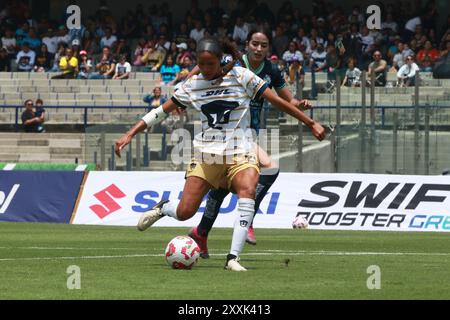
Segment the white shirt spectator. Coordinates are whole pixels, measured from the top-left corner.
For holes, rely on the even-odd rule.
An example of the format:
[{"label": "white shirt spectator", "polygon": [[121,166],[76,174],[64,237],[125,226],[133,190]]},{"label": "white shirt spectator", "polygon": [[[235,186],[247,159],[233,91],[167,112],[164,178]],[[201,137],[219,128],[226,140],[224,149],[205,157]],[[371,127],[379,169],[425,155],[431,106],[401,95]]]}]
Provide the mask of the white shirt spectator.
[{"label": "white shirt spectator", "polygon": [[381,24],[381,28],[382,30],[384,29],[388,29],[388,28],[395,32],[397,32],[398,28],[398,24],[394,21],[390,22],[384,22]]},{"label": "white shirt spectator", "polygon": [[70,36],[69,34],[65,34],[67,35],[61,36],[56,37],[57,43],[63,42],[64,43],[68,45],[69,44],[71,39],[70,40]]},{"label": "white shirt spectator", "polygon": [[400,78],[406,77],[409,78],[414,77],[417,71],[419,71],[419,68],[417,64],[413,62],[411,65],[410,65],[406,63],[401,67],[397,73],[397,77]]},{"label": "white shirt spectator", "polygon": [[326,62],[326,52],[325,50],[320,53],[316,50],[314,50],[311,54],[311,59],[314,60],[314,66],[318,68],[323,68]]},{"label": "white shirt spectator", "polygon": [[415,31],[417,25],[421,25],[421,21],[420,17],[417,16],[407,21],[405,25],[405,29],[406,29],[412,32],[416,32]]},{"label": "white shirt spectator", "polygon": [[241,27],[237,25],[234,26],[234,29],[232,38],[240,43],[245,43],[246,39],[247,41],[247,37],[249,30],[248,26],[245,22],[242,27]]},{"label": "white shirt spectator", "polygon": [[205,29],[203,28],[200,30],[198,30],[195,28],[191,30],[190,33],[189,37],[193,39],[198,43],[198,41],[204,37],[204,33]]},{"label": "white shirt spectator", "polygon": [[10,38],[2,37],[1,39],[2,47],[6,49],[9,55],[10,54],[14,54],[16,50],[8,48],[11,47],[15,47],[16,45],[16,40],[14,37]]},{"label": "white shirt spectator", "polygon": [[124,64],[118,63],[116,64],[115,73],[120,76],[126,73],[132,72],[131,71],[131,66],[129,62],[125,62]]},{"label": "white shirt spectator", "polygon": [[393,66],[397,66],[398,68],[402,67],[404,63],[404,59],[403,52],[398,52],[394,55],[393,60]]},{"label": "white shirt spectator", "polygon": [[360,82],[361,70],[355,67],[354,66],[353,70],[349,69],[348,68],[345,74],[345,75],[347,78],[348,83],[351,85],[356,84],[360,84]]},{"label": "white shirt spectator", "polygon": [[55,36],[51,37],[47,37],[47,36],[42,39],[42,42],[47,45],[47,48],[50,53],[55,54],[57,50],[58,41],[58,37]]},{"label": "white shirt spectator", "polygon": [[112,35],[108,38],[105,37],[107,36],[102,37],[100,43],[100,47],[102,48],[106,46],[111,48],[116,41],[117,41],[117,37],[114,35]]},{"label": "white shirt spectator", "polygon": [[362,47],[361,49],[363,53],[366,52],[368,52],[374,44],[374,39],[372,35],[369,34],[366,36],[361,35],[361,39]]},{"label": "white shirt spectator", "polygon": [[[29,52],[25,52],[22,50],[17,54],[16,61],[17,66],[18,64],[18,69],[22,71],[31,71],[34,65],[35,61],[35,52],[32,50],[27,51]],[[20,60],[25,61],[28,59],[28,62],[25,64]]]},{"label": "white shirt spectator", "polygon": [[298,50],[293,53],[288,50],[284,52],[282,58],[283,60],[289,63],[290,62],[294,60],[301,61],[305,60],[304,59],[302,53],[299,51]]}]

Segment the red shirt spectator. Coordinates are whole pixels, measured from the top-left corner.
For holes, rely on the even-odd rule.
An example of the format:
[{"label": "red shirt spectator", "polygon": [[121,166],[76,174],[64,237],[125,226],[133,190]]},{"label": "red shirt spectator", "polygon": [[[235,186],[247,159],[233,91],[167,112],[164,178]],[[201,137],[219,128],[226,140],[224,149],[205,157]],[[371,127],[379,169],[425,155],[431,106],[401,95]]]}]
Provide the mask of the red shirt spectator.
[{"label": "red shirt spectator", "polygon": [[426,41],[423,49],[421,49],[418,53],[416,58],[417,62],[421,69],[421,71],[432,71],[432,65],[433,67],[435,61],[439,58],[439,52],[437,49],[433,48],[431,43],[430,41]]}]

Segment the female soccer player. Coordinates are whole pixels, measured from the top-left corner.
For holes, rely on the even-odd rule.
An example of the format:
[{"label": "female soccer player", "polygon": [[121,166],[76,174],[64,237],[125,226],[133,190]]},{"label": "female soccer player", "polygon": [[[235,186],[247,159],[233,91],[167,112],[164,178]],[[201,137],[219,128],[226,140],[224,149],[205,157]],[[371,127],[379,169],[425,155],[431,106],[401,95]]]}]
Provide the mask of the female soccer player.
[{"label": "female soccer player", "polygon": [[[279,68],[266,58],[271,46],[271,35],[269,31],[255,29],[249,33],[247,40],[247,54],[244,54],[240,60],[245,68],[249,69],[262,79],[266,81],[269,87],[274,87],[277,93],[282,99],[303,110],[311,108],[311,105],[308,100],[299,100],[295,99],[287,87],[284,79]],[[199,245],[201,258],[208,258],[207,237],[217,217],[224,198],[228,195],[229,191],[225,189],[214,189],[209,192],[206,207],[202,218],[198,226],[191,229],[189,234]],[[267,169],[260,176],[256,190],[255,207],[255,215],[258,210],[261,202],[278,176],[279,172],[278,165],[268,156],[264,150],[258,147],[258,156],[261,167]],[[251,128],[259,132],[261,112],[265,98],[261,97],[250,101],[251,124]],[[256,240],[254,234],[253,225],[250,225],[246,241],[251,244],[256,244]]]},{"label": "female soccer player", "polygon": [[234,67],[237,54],[233,55],[234,60],[222,69],[220,63],[223,52],[218,40],[204,37],[199,43],[197,49],[198,65],[200,69],[200,74],[192,77],[178,86],[172,98],[158,108],[151,111],[140,120],[124,135],[115,143],[115,151],[119,157],[121,151],[137,133],[161,121],[173,110],[178,107],[184,108],[192,107],[199,111],[202,122],[202,131],[194,137],[194,159],[188,166],[183,194],[178,204],[166,200],[159,203],[148,212],[142,215],[138,223],[138,230],[145,230],[161,218],[167,216],[183,221],[192,217],[197,211],[205,195],[210,189],[224,188],[235,192],[238,197],[238,216],[235,223],[231,250],[227,257],[225,268],[234,271],[247,271],[239,262],[239,255],[242,251],[249,227],[253,219],[254,214],[256,185],[259,177],[259,168],[255,150],[251,137],[247,132],[250,126],[250,100],[263,97],[283,111],[303,122],[310,127],[314,136],[321,141],[325,136],[325,130],[320,124],[315,122],[294,106],[275,95],[264,81],[249,70],[241,67]]}]

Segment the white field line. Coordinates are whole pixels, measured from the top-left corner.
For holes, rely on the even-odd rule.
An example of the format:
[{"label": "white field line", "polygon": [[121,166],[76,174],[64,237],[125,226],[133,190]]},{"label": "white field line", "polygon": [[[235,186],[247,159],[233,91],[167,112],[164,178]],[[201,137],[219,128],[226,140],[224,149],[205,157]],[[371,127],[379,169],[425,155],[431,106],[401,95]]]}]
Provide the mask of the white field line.
[{"label": "white field line", "polygon": [[[293,251],[271,250],[261,250],[261,251],[245,253],[241,254],[241,256],[281,256],[292,255],[296,256],[305,255],[334,256],[369,256],[373,255],[400,256],[450,256],[450,253],[400,252],[357,252],[335,251]],[[164,254],[141,254],[119,255],[105,255],[83,256],[72,256],[50,257],[33,257],[11,258],[0,258],[0,261],[16,261],[39,260],[59,260],[82,259],[112,259],[131,258],[154,257],[164,257]],[[210,256],[225,256],[225,253],[211,253]]]}]

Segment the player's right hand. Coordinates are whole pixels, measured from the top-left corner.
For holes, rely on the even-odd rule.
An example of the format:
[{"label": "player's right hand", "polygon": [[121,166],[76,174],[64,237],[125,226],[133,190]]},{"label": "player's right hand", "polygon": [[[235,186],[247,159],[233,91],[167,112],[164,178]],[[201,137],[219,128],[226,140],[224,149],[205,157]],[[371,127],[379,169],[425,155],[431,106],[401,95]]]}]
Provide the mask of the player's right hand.
[{"label": "player's right hand", "polygon": [[326,133],[325,130],[320,123],[316,122],[315,121],[312,127],[311,125],[311,130],[314,137],[320,141],[321,141],[326,137]]},{"label": "player's right hand", "polygon": [[132,137],[126,134],[127,135],[124,135],[116,141],[115,146],[115,152],[116,154],[120,159],[121,155],[121,150],[127,145],[131,142]]}]

